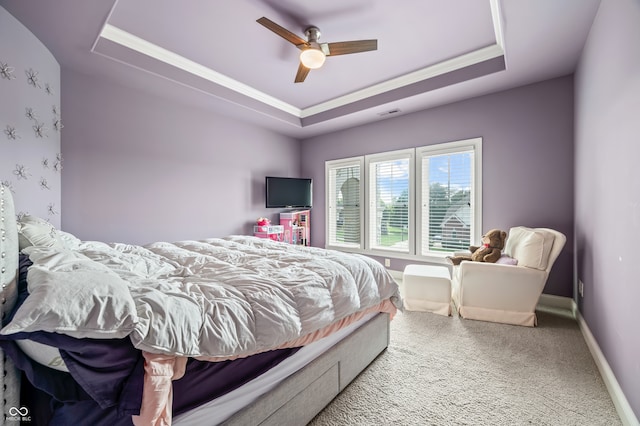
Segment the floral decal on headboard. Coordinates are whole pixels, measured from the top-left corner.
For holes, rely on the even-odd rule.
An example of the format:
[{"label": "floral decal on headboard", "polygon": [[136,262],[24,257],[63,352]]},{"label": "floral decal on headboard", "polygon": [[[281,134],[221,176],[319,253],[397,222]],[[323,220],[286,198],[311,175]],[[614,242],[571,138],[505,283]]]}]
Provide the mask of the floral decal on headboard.
[{"label": "floral decal on headboard", "polygon": [[8,64],[1,62],[0,63],[0,77],[6,79],[11,80],[17,78],[13,74],[14,68],[9,66]]},{"label": "floral decal on headboard", "polygon": [[17,135],[16,130],[15,128],[9,125],[7,125],[4,131],[8,138],[14,140],[15,140],[21,136]]},{"label": "floral decal on headboard", "polygon": [[4,131],[0,132],[0,151],[3,158],[0,162],[0,181],[13,192],[22,214],[33,214],[49,220],[60,226],[59,210],[62,157],[60,153],[60,134],[63,127],[59,105],[55,104],[51,107],[51,97],[56,95],[52,84],[43,82],[40,72],[30,67],[25,67],[22,79],[20,73],[15,73],[16,66],[0,58],[0,98],[3,104],[0,108],[0,128]]},{"label": "floral decal on headboard", "polygon": [[26,70],[25,73],[27,77],[27,80],[28,84],[36,88],[41,88],[41,86],[39,82],[38,73],[30,68],[30,69]]},{"label": "floral decal on headboard", "polygon": [[0,181],[12,191],[17,211],[20,215],[29,214],[38,216],[59,227],[61,220],[61,172],[62,168],[61,141],[63,127],[60,100],[60,66],[52,54],[36,36],[5,9],[0,6],[0,92]]}]

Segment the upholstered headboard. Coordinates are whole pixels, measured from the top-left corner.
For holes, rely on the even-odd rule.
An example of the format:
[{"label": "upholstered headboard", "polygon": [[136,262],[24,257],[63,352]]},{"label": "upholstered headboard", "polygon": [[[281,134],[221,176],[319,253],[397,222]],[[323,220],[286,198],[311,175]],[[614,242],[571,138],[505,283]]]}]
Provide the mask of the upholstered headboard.
[{"label": "upholstered headboard", "polygon": [[[0,282],[1,286],[0,311],[3,327],[7,313],[11,310],[17,299],[17,280],[19,248],[15,209],[11,192],[8,188],[0,184]],[[2,424],[7,424],[7,417],[14,417],[21,412],[20,399],[20,374],[11,361],[5,357],[4,353],[0,349],[0,391],[2,395],[0,401],[2,412]]]},{"label": "upholstered headboard", "polygon": [[4,8],[0,6],[0,112],[0,182],[11,190],[16,204],[17,214],[29,214],[46,219],[58,229],[61,224],[61,175],[62,171],[61,138],[63,129],[61,104],[60,65],[42,42]]}]

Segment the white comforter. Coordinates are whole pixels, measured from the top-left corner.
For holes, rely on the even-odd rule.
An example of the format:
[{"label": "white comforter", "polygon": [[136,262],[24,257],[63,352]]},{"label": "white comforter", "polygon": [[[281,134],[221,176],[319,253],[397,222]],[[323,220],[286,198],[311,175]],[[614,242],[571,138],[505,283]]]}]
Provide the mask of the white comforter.
[{"label": "white comforter", "polygon": [[[40,330],[66,333],[78,337],[109,338],[129,335],[135,347],[148,352],[184,356],[223,357],[241,356],[268,350],[321,329],[354,313],[376,305],[390,298],[399,309],[401,304],[397,284],[381,265],[368,257],[315,248],[296,246],[245,236],[234,236],[221,239],[150,244],[144,247],[131,245],[82,242],[73,251],[31,247],[26,250],[34,263],[28,274],[30,296],[12,322],[2,330],[3,334]],[[38,307],[47,302],[46,313],[37,313]]]}]

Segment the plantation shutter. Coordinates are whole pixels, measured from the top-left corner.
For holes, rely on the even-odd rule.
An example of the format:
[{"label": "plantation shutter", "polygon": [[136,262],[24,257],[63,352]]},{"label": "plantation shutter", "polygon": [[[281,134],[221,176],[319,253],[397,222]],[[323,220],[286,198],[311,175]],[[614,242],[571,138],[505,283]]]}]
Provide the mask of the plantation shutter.
[{"label": "plantation shutter", "polygon": [[361,227],[362,221],[362,191],[363,183],[361,177],[361,161],[356,161],[334,166],[327,166],[327,173],[328,215],[327,219],[328,245],[332,246],[358,248],[362,247]]},{"label": "plantation shutter", "polygon": [[327,248],[371,254],[377,256],[420,261],[442,260],[444,256],[456,251],[464,250],[479,241],[482,227],[482,138],[474,138],[330,161],[325,162],[325,232]]},{"label": "plantation shutter", "polygon": [[401,154],[399,159],[394,155],[370,161],[369,166],[370,173],[369,194],[369,242],[371,248],[409,253],[412,239],[410,235],[411,199],[411,175],[410,171],[412,158],[410,154]]},{"label": "plantation shutter", "polygon": [[459,250],[466,250],[472,242],[475,232],[476,219],[475,214],[476,206],[471,205],[475,199],[474,166],[475,162],[476,144],[448,149],[432,150],[424,149],[421,153],[421,221],[421,254],[437,251],[449,252]]}]

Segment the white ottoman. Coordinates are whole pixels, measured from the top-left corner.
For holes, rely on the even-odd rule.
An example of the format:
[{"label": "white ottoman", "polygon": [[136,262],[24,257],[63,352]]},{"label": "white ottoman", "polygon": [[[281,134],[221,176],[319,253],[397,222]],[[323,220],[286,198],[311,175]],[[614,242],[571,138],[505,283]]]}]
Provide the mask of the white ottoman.
[{"label": "white ottoman", "polygon": [[405,266],[403,276],[404,298],[404,305],[407,310],[414,311],[425,311],[447,316],[451,315],[451,280],[449,269],[445,266],[412,265]]}]

